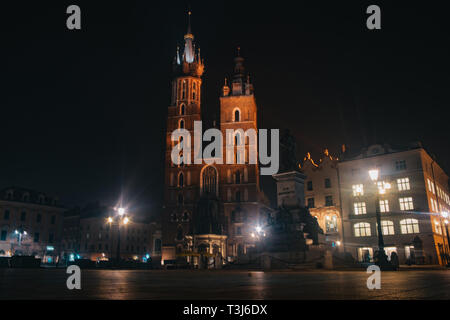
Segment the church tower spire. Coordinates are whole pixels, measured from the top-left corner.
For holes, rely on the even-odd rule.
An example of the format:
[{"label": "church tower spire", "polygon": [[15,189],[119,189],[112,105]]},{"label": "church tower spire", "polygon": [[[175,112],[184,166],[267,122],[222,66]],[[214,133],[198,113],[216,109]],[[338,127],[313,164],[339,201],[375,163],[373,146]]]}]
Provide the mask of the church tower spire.
[{"label": "church tower spire", "polygon": [[185,42],[184,55],[184,60],[189,63],[193,63],[195,56],[195,52],[193,41],[194,37],[191,31],[191,18],[190,20],[191,15],[191,11],[188,11],[188,25],[187,32],[184,37]]}]

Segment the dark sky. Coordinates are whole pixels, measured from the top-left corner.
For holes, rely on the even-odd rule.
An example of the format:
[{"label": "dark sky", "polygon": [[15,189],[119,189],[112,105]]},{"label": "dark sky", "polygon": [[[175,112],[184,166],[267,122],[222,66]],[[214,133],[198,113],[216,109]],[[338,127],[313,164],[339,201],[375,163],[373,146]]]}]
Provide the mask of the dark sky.
[{"label": "dark sky", "polygon": [[[96,201],[113,202],[123,193],[126,201],[136,208],[147,208],[154,216],[161,207],[163,167],[163,136],[170,95],[171,64],[177,44],[182,44],[186,23],[187,1],[80,1],[22,1],[6,7],[2,3],[1,28],[1,114],[0,135],[2,142],[0,162],[0,186],[22,186],[58,195],[68,206]],[[353,152],[368,143],[380,142],[395,145],[420,140],[427,150],[434,153],[446,172],[450,171],[448,96],[450,80],[449,64],[448,13],[439,1],[417,4],[410,1],[269,1],[191,1],[193,33],[206,64],[203,110],[211,116],[215,114],[223,78],[231,74],[236,47],[240,46],[245,65],[253,80],[262,121],[260,127],[290,129],[297,139],[299,159],[309,150],[317,160],[325,146],[333,153],[345,142]],[[66,7],[71,4],[80,5],[82,12],[82,31],[71,31],[66,28]],[[382,30],[370,31],[366,28],[366,6],[376,3],[382,9]]]}]

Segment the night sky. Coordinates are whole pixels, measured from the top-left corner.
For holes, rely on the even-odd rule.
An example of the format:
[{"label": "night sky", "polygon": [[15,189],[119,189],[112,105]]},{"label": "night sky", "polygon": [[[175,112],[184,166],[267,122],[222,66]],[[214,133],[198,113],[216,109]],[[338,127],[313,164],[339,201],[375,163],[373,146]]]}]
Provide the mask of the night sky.
[{"label": "night sky", "polygon": [[[218,98],[224,77],[231,76],[236,47],[240,46],[246,69],[253,80],[261,121],[260,128],[289,128],[297,139],[299,160],[309,151],[317,161],[324,147],[328,147],[333,155],[344,142],[353,153],[366,144],[388,143],[394,146],[420,140],[427,150],[435,154],[439,164],[450,173],[449,128],[448,116],[450,73],[449,62],[448,13],[439,1],[417,4],[410,1],[293,1],[178,1],[29,1],[1,7],[1,126],[0,187],[21,186],[57,195],[68,207],[98,201],[105,203],[115,202],[121,193],[132,208],[148,211],[150,216],[156,216],[162,204],[164,132],[170,93],[171,67],[177,44],[182,45],[186,29],[188,4],[192,11],[192,30],[206,64],[202,110],[211,118],[217,115]],[[382,30],[371,31],[366,28],[366,7],[377,3],[382,9]],[[82,13],[82,30],[71,31],[66,28],[66,8],[71,4],[80,5]]]}]

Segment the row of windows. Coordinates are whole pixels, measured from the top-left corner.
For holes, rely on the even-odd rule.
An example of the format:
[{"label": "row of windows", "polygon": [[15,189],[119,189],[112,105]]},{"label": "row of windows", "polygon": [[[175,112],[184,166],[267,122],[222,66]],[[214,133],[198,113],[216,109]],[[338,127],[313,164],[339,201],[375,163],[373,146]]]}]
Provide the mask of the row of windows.
[{"label": "row of windows", "polygon": [[[419,223],[417,219],[413,219],[407,218],[409,219],[404,219],[400,221],[400,230],[401,234],[412,234],[419,233]],[[371,230],[371,224],[367,222],[354,223],[354,233],[355,237],[367,237],[372,235]],[[382,235],[395,235],[394,225],[394,221],[381,220]]]},{"label": "row of windows", "polygon": [[[187,96],[187,81],[185,80],[180,80],[179,85],[181,88],[181,100],[185,100]],[[192,100],[196,100],[198,99],[200,95],[197,92],[197,82],[195,81],[192,82],[192,87],[191,98]]]},{"label": "row of windows", "polygon": [[[3,217],[4,220],[10,220],[10,215],[11,217],[10,210],[6,209],[4,212]],[[20,221],[26,221],[27,217],[27,213],[26,211],[22,211],[20,214]],[[37,215],[36,213],[36,222],[39,223],[42,221],[42,216],[39,212]],[[56,222],[56,215],[52,215],[51,218],[50,222],[51,224],[55,224]]]},{"label": "row of windows", "polygon": [[[404,177],[406,178],[400,178],[396,180],[397,184],[398,191],[406,191],[411,189],[410,182],[408,177]],[[364,194],[364,185],[362,184],[354,184],[356,185],[352,185],[352,188],[353,196],[363,196]],[[387,185],[391,185],[385,182],[381,181],[378,184],[379,190],[384,189]]]},{"label": "row of windows", "polygon": [[[445,201],[449,206],[450,204],[450,198],[446,192],[442,190],[439,186],[435,185],[428,177],[427,179],[427,183],[429,192],[436,194],[436,191],[438,196],[438,197]],[[434,211],[438,212],[437,203],[436,206],[436,210]]]},{"label": "row of windows", "polygon": [[[407,169],[406,161],[404,160],[399,160],[395,161],[395,170],[398,171],[402,171]],[[359,176],[361,172],[361,169],[359,168],[351,168],[352,176]]]},{"label": "row of windows", "polygon": [[[326,196],[325,197],[325,206],[332,206],[334,205],[333,201],[333,197],[330,195]],[[307,204],[308,208],[315,208],[315,198],[312,197],[307,199]]]},{"label": "row of windows", "polygon": [[[413,202],[413,198],[411,197],[405,197],[403,198],[399,198],[399,202],[400,210],[404,211],[413,210],[414,208]],[[366,207],[366,203],[364,202],[355,202],[354,205],[354,214],[357,215],[366,214],[367,212]],[[390,210],[389,206],[389,202],[387,199],[383,199],[378,202],[380,203],[379,204],[380,212],[389,212]]]},{"label": "row of windows", "polygon": [[[6,230],[2,230],[0,233],[0,241],[7,241],[8,239],[8,231]],[[41,239],[40,233],[39,232],[35,232],[32,236],[33,241],[34,243],[38,243]],[[54,235],[53,233],[49,233],[48,236],[48,243],[53,243],[54,241]],[[10,238],[13,239],[18,239],[16,235],[12,234],[10,234]]]},{"label": "row of windows", "polygon": [[[184,174],[182,171],[178,173],[178,180],[177,187],[182,188],[185,186],[185,179]],[[238,169],[233,175],[233,182],[236,184],[241,184],[242,174]],[[248,182],[248,169],[244,167],[244,172],[243,176],[244,182]],[[227,172],[227,181],[228,183],[232,183],[231,175],[231,171],[229,169]],[[187,177],[187,185],[190,185],[190,173],[188,170]],[[215,184],[215,179],[217,179],[217,174],[213,174],[213,178]],[[173,185],[173,172],[171,175],[171,185]],[[207,175],[201,175],[203,176],[201,177],[205,176]]]},{"label": "row of windows", "polygon": [[[324,181],[324,187],[328,189],[329,188],[331,188],[331,180],[329,178],[325,178]],[[307,191],[312,191],[313,189],[313,182],[311,181],[307,181]]]}]

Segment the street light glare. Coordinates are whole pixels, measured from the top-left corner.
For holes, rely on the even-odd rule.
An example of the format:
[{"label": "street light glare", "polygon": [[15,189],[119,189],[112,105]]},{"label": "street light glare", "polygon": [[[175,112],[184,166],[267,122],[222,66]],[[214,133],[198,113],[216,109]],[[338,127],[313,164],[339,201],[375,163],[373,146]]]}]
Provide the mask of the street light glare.
[{"label": "street light glare", "polygon": [[108,223],[112,223],[113,221],[114,220],[110,217],[108,217],[107,221]]},{"label": "street light glare", "polygon": [[121,207],[119,208],[118,209],[118,214],[122,216],[123,215],[125,214],[125,209]]},{"label": "street light glare", "polygon": [[125,217],[123,220],[123,224],[126,224],[124,225],[128,224],[129,220],[128,217]]},{"label": "street light glare", "polygon": [[379,170],[377,169],[371,169],[373,170],[369,170],[369,175],[372,181],[376,181],[378,180]]},{"label": "street light glare", "polygon": [[262,229],[259,225],[258,227],[257,225],[256,230],[258,233],[261,233]]}]

